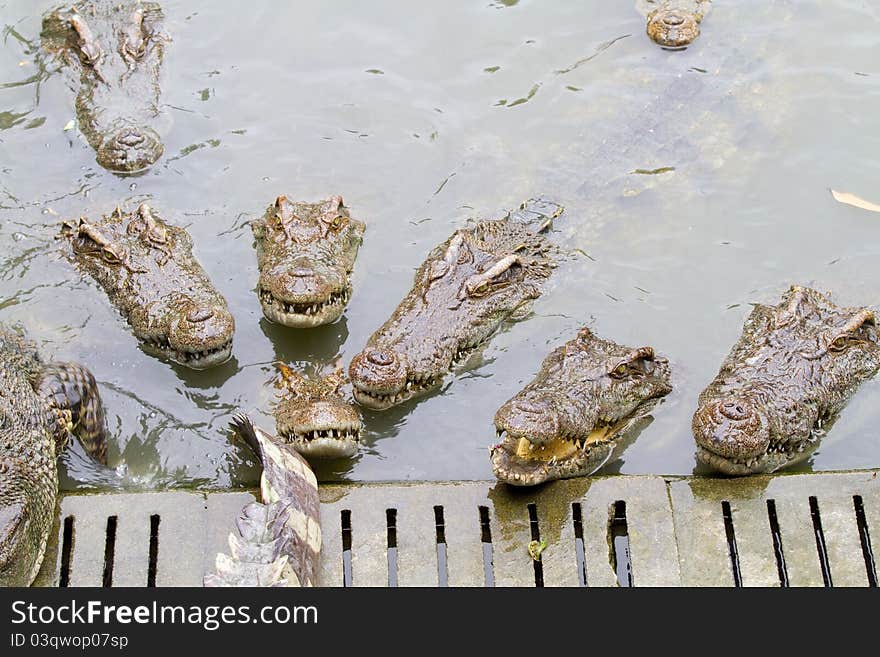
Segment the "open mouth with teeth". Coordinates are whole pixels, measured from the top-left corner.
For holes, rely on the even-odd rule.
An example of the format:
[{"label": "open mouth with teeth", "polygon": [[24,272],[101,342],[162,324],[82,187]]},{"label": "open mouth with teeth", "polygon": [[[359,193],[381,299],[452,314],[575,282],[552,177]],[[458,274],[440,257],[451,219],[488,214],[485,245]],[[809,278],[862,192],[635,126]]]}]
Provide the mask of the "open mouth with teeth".
[{"label": "open mouth with teeth", "polygon": [[142,341],[146,349],[156,353],[161,356],[192,369],[201,370],[219,365],[227,361],[232,355],[232,339],[217,347],[199,351],[180,350],[173,347],[167,339],[159,337],[160,338],[143,338]]},{"label": "open mouth with teeth", "polygon": [[347,288],[341,291],[332,293],[322,300],[312,300],[305,302],[289,302],[278,298],[268,290],[260,288],[259,295],[264,316],[271,321],[286,326],[298,328],[306,328],[326,324],[336,320],[340,317],[351,296],[352,288]]},{"label": "open mouth with teeth", "polygon": [[696,456],[697,460],[724,474],[735,475],[770,473],[808,458],[818,446],[819,442],[815,437],[806,440],[788,441],[772,441],[765,452],[744,458],[735,458],[722,455],[697,444]]},{"label": "open mouth with teeth", "polygon": [[308,457],[327,458],[342,458],[354,456],[358,452],[362,428],[361,424],[350,423],[333,427],[319,427],[308,426],[286,427],[279,432],[280,437],[291,445],[301,454]]},{"label": "open mouth with teeth", "polygon": [[496,425],[496,433],[500,441],[490,448],[491,460],[494,473],[499,480],[515,486],[531,486],[553,480],[590,475],[607,463],[621,440],[653,407],[656,400],[649,400],[625,418],[615,421],[598,421],[590,431],[583,433],[563,433],[536,443],[527,435],[514,433],[503,427]]},{"label": "open mouth with teeth", "polygon": [[353,386],[353,394],[357,402],[365,407],[377,410],[384,410],[412,398],[425,394],[432,389],[437,387],[441,384],[442,378],[428,375],[407,378],[406,385],[395,393],[382,393],[369,390],[355,382]]}]

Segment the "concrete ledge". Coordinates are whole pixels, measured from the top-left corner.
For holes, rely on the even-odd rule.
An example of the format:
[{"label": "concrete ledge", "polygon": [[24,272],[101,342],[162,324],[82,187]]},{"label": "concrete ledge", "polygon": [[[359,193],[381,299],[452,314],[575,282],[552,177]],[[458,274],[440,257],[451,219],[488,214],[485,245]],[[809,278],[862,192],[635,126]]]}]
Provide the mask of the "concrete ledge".
[{"label": "concrete ledge", "polygon": [[[321,487],[323,544],[319,584],[323,586],[611,586],[781,586],[864,586],[877,581],[872,547],[880,544],[880,470],[854,472],[750,477],[737,479],[616,476],[572,479],[533,489],[517,489],[493,482],[442,482],[327,485]],[[227,551],[227,536],[241,507],[254,498],[254,492],[177,492],[69,495],[61,500],[58,520],[36,585],[57,586],[63,581],[72,586],[198,586],[219,551]],[[532,539],[546,544],[538,563],[530,556],[527,547]]]}]

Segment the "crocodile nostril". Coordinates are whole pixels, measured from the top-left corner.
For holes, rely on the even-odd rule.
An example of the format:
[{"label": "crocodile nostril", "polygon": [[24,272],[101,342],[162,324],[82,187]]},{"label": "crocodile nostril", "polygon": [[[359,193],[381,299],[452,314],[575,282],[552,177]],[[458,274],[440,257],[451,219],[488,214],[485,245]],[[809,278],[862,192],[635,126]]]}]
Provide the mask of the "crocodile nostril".
[{"label": "crocodile nostril", "polygon": [[681,25],[685,22],[685,18],[681,14],[675,13],[671,13],[663,16],[662,21],[666,26],[676,27]]},{"label": "crocodile nostril", "polygon": [[316,276],[314,272],[311,268],[297,268],[290,271],[290,275],[293,277],[302,278],[308,278]]},{"label": "crocodile nostril", "polygon": [[744,420],[752,414],[752,409],[750,404],[744,402],[731,400],[721,403],[719,409],[724,416],[732,420]]},{"label": "crocodile nostril", "polygon": [[392,365],[395,361],[394,355],[384,351],[374,350],[367,353],[367,360],[371,363],[379,366],[386,367]]},{"label": "crocodile nostril", "polygon": [[194,323],[204,322],[214,316],[214,310],[210,308],[196,308],[189,311],[186,316],[187,321]]},{"label": "crocodile nostril", "polygon": [[131,131],[122,134],[118,136],[116,141],[121,144],[130,147],[134,147],[142,144],[145,140],[145,136],[138,132]]}]

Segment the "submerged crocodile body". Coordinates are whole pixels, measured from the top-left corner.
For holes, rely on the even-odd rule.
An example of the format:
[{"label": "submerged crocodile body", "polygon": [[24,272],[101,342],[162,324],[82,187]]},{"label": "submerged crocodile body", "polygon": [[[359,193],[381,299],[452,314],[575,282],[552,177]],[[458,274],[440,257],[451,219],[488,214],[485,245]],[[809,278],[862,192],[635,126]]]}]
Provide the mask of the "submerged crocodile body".
[{"label": "submerged crocodile body", "polygon": [[873,312],[868,308],[840,308],[814,289],[794,286],[790,289],[776,306],[757,304],[747,319],[741,336],[723,363],[717,376],[701,394],[692,424],[697,446],[697,459],[715,470],[732,475],[772,472],[805,459],[815,451],[824,433],[858,387],[880,369],[880,340]]},{"label": "submerged crocodile body", "polygon": [[597,336],[584,327],[574,339],[555,349],[544,361],[535,379],[501,407],[495,415],[496,432],[501,441],[489,450],[494,473],[502,481],[515,485],[533,485],[553,480],[591,474],[607,462],[622,439],[672,388],[668,361],[648,346],[636,348],[623,346]]},{"label": "submerged crocodile body", "polygon": [[50,11],[43,18],[42,47],[60,58],[67,83],[76,94],[75,106],[79,128],[97,154],[98,163],[111,171],[134,172],[147,168],[160,158],[164,149],[155,127],[159,113],[159,77],[168,36],[163,32],[163,15],[160,5],[154,2],[120,2],[116,0],[81,0],[71,6]]},{"label": "submerged crocodile body", "polygon": [[234,418],[231,427],[253,450],[262,463],[261,502],[253,502],[244,507],[236,523],[236,531],[229,536],[230,555],[219,553],[216,558],[215,571],[204,576],[205,587],[242,586],[314,586],[316,582],[321,545],[320,508],[316,479],[305,460],[288,443],[253,426],[247,416],[239,415]]},{"label": "submerged crocodile body", "polygon": [[0,324],[0,586],[29,586],[39,570],[55,515],[58,480],[56,458],[66,445],[72,432],[79,437],[89,455],[106,464],[106,438],[103,406],[92,374],[80,365],[66,362],[42,362],[34,345],[12,328]]},{"label": "submerged crocodile body", "polygon": [[69,256],[78,266],[89,274],[103,287],[111,302],[127,320],[145,349],[193,369],[204,369],[223,363],[231,356],[234,322],[224,298],[215,288],[192,252],[193,244],[189,234],[182,228],[168,224],[145,202],[133,212],[124,212],[117,208],[109,215],[93,223],[83,218],[63,225],[61,235],[67,239]]},{"label": "submerged crocodile body", "polygon": [[710,8],[711,0],[640,0],[639,7],[647,17],[646,31],[649,37],[656,43],[667,48],[682,48],[693,42],[700,35],[700,24]]},{"label": "submerged crocodile body", "polygon": [[256,242],[260,275],[257,289],[264,315],[270,321],[290,327],[306,328],[331,323],[340,317],[352,294],[351,275],[365,228],[364,222],[352,218],[340,195],[315,203],[292,202],[282,195],[267,210],[264,216],[251,224]]},{"label": "submerged crocodile body", "polygon": [[526,316],[556,264],[556,249],[544,234],[564,209],[554,202],[538,199],[525,202],[519,210],[500,219],[480,221],[458,231],[431,252],[416,273],[413,286],[389,319],[369,339],[365,348],[352,359],[349,369],[355,399],[362,405],[374,409],[385,409],[437,388],[456,363],[488,341],[503,323]]},{"label": "submerged crocodile body", "polygon": [[346,382],[343,372],[337,371],[321,377],[308,378],[279,363],[280,379],[275,385],[282,390],[281,398],[275,408],[276,430],[279,437],[289,443],[300,453],[308,457],[325,458],[340,458],[353,456],[357,453],[363,424],[359,411],[344,399],[341,389]]}]

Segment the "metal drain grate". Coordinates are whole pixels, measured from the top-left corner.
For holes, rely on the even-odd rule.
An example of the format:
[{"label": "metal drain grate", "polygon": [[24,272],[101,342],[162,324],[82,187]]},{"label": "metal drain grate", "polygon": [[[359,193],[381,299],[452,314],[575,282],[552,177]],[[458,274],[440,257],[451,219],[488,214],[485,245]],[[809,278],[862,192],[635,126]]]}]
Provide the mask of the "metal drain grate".
[{"label": "metal drain grate", "polygon": [[[709,585],[714,586],[877,586],[877,576],[872,544],[880,540],[880,489],[876,472],[723,479],[623,476],[574,479],[527,491],[486,482],[330,485],[321,487],[323,544],[319,584],[326,586],[635,586]],[[60,519],[36,584],[52,586],[199,586],[219,550],[225,552],[228,533],[240,508],[254,497],[250,492],[218,493],[167,492],[134,494],[70,495],[62,499]],[[532,539],[547,543],[538,563],[529,556],[527,546]]]},{"label": "metal drain grate", "polygon": [[876,586],[877,577],[870,539],[880,536],[880,483],[877,471],[866,472],[760,477],[732,480],[694,479],[670,482],[670,489],[681,568],[682,583],[687,585],[733,586],[739,577],[742,586]]}]

